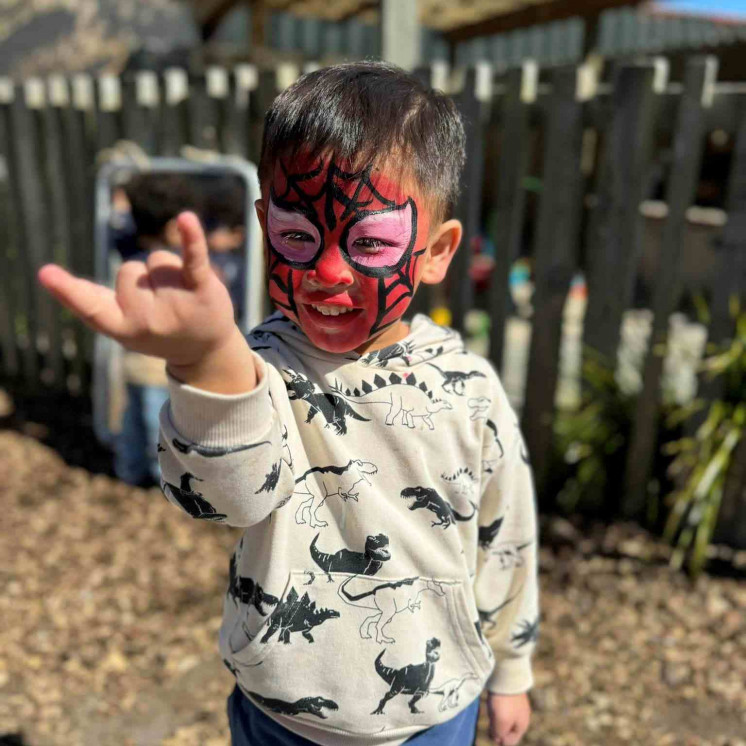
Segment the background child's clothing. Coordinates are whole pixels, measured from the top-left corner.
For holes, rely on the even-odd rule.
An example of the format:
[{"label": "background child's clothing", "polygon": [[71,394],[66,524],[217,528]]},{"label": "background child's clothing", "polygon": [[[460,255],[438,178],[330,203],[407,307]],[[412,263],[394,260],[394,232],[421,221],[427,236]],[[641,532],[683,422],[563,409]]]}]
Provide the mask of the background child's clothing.
[{"label": "background child's clothing", "polygon": [[158,484],[160,477],[157,449],[159,433],[159,412],[169,396],[165,364],[162,359],[124,350],[121,357],[123,378],[126,388],[126,403],[120,430],[116,438],[114,453],[114,470],[117,477],[129,484],[139,485],[151,479]]},{"label": "background child's clothing", "polygon": [[502,695],[526,692],[532,685],[530,658],[538,633],[536,514],[529,466],[517,422],[496,374],[487,361],[466,351],[458,334],[417,315],[405,340],[366,355],[327,353],[313,346],[295,325],[277,313],[250,334],[249,341],[257,353],[261,382],[250,394],[232,396],[212,394],[170,380],[171,402],[162,412],[161,464],[166,497],[195,517],[247,527],[231,560],[220,642],[222,657],[251,701],[280,725],[324,746],[360,744],[393,746],[428,728],[448,721],[473,702],[484,686]]},{"label": "background child's clothing", "polygon": [[[241,693],[240,689],[236,686],[228,701],[228,715],[231,732],[231,746],[312,746],[314,742],[288,731],[265,714]],[[479,699],[475,699],[473,703],[449,721],[420,732],[406,741],[420,746],[472,746],[475,738],[479,709]]]}]

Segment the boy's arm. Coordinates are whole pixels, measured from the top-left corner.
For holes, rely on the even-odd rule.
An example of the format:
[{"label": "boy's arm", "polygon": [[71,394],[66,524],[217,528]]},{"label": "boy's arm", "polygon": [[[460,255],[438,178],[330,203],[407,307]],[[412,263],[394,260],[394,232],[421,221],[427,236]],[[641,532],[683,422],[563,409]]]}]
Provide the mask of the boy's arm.
[{"label": "boy's arm", "polygon": [[244,527],[258,523],[291,497],[295,484],[287,438],[287,430],[283,428],[269,392],[272,381],[280,375],[259,356],[252,353],[258,380],[255,387],[247,393],[230,395],[214,393],[179,381],[169,375],[170,400],[161,410],[161,435],[158,454],[162,473],[162,488],[168,500],[195,518]]},{"label": "boy's arm", "polygon": [[538,638],[539,614],[537,566],[538,550],[537,519],[532,477],[524,444],[513,412],[502,389],[485,424],[483,436],[486,469],[479,514],[480,543],[475,588],[475,593],[483,633],[493,651],[496,661],[494,670],[487,684],[488,691],[495,694],[511,695],[526,692],[532,687],[531,657]]}]

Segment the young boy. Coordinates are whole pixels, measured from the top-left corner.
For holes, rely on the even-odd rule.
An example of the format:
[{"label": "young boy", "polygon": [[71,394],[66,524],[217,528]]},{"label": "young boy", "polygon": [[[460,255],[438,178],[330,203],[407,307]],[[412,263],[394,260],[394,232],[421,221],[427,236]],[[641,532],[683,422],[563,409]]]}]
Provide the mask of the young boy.
[{"label": "young boy", "polygon": [[42,283],[93,326],[135,349],[167,359],[172,400],[162,413],[161,462],[166,497],[195,517],[246,528],[232,558],[220,638],[221,654],[238,682],[228,706],[234,744],[395,745],[403,742],[463,746],[473,742],[479,694],[486,685],[493,740],[510,746],[519,742],[529,723],[530,656],[538,637],[537,536],[530,470],[516,420],[495,372],[486,361],[466,351],[459,335],[419,315],[409,324],[402,318],[419,283],[441,282],[462,236],[459,222],[446,217],[456,194],[464,156],[463,127],[453,103],[393,66],[358,62],[306,74],[276,99],[266,117],[260,172],[262,198],[256,205],[264,231],[270,296],[278,310],[245,339],[234,324],[228,293],[209,267],[204,239],[195,215],[180,216],[184,260],[163,252],[121,269],[116,295],[51,267],[41,271]]}]

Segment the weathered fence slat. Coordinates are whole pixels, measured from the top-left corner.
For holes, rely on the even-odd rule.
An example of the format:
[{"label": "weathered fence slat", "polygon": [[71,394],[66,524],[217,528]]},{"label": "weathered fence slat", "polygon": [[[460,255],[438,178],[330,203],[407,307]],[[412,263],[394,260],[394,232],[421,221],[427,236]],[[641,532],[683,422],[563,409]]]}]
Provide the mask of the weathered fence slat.
[{"label": "weathered fence slat", "polygon": [[595,206],[590,217],[588,259],[588,301],[585,320],[584,344],[600,353],[613,365],[616,357],[623,311],[630,306],[634,279],[641,250],[641,219],[639,207],[648,185],[648,173],[655,115],[654,68],[652,64],[625,66],[615,70],[609,110],[611,120],[602,153],[598,176]]},{"label": "weathered fence slat", "polygon": [[491,325],[489,355],[497,370],[501,370],[504,344],[505,326],[510,305],[509,288],[510,268],[520,254],[525,202],[525,191],[523,181],[527,170],[529,147],[529,110],[537,96],[538,69],[536,65],[527,63],[519,70],[512,70],[507,73],[505,81],[505,91],[502,102],[499,164],[497,178],[497,215],[493,240],[495,248],[495,265],[490,282],[490,311]]},{"label": "weathered fence slat", "polygon": [[[93,230],[93,213],[92,209],[95,153],[95,115],[92,78],[81,76],[72,80],[72,107],[62,107],[61,113],[65,147],[63,152],[65,157],[64,175],[66,182],[71,212],[71,228],[70,259],[72,272],[92,279],[94,261],[92,244]],[[78,391],[87,393],[90,380],[90,365],[93,347],[93,332],[76,317],[73,322],[75,353],[71,372],[73,376],[72,382]]]},{"label": "weathered fence slat", "polygon": [[2,371],[5,376],[16,377],[20,376],[21,364],[16,329],[18,309],[17,284],[19,253],[19,244],[16,225],[16,211],[7,171],[9,167],[10,155],[13,146],[10,131],[10,103],[14,95],[12,82],[4,77],[0,82],[0,153],[4,159],[7,177],[0,182],[0,340],[2,352]]},{"label": "weathered fence slat", "polygon": [[170,68],[164,72],[160,79],[163,94],[160,121],[158,132],[159,154],[165,156],[174,157],[179,155],[181,148],[188,140],[188,128],[189,108],[188,104],[189,88],[188,77],[186,71],[179,68]]},{"label": "weathered fence slat", "polygon": [[[43,199],[42,210],[48,215],[47,228],[43,233],[43,254],[37,267],[46,262],[53,261],[67,266],[68,256],[66,217],[68,213],[61,174],[61,152],[63,145],[51,101],[41,100],[31,113],[36,122],[35,130],[37,138],[36,157],[36,173],[41,182]],[[63,355],[63,309],[54,301],[48,308],[48,314],[45,320],[47,326],[44,353],[45,365],[42,373],[44,384],[64,387],[66,378]],[[35,291],[41,295],[46,295],[37,285]]]},{"label": "weathered fence slat", "polygon": [[122,106],[122,96],[120,79],[112,75],[104,75],[96,79],[95,94],[96,151],[98,154],[103,150],[111,147],[123,137]]},{"label": "weathered fence slat", "polygon": [[483,106],[477,95],[477,72],[475,66],[467,69],[463,89],[456,100],[463,119],[466,136],[466,163],[462,180],[462,189],[455,211],[462,223],[464,230],[461,247],[454,257],[450,278],[453,319],[453,327],[463,331],[465,314],[473,306],[474,287],[469,271],[471,262],[472,240],[478,236],[481,207],[483,132]]},{"label": "weathered fence slat", "polygon": [[522,417],[522,428],[532,460],[537,487],[540,495],[545,480],[552,452],[555,391],[557,386],[563,311],[573,274],[577,266],[582,177],[580,167],[583,124],[583,105],[577,94],[578,71],[574,68],[558,68],[551,73],[552,92],[547,105],[544,156],[544,174],[535,245],[535,295],[526,394]]},{"label": "weathered fence slat", "polygon": [[19,279],[20,301],[19,309],[25,321],[21,339],[23,347],[23,374],[30,389],[37,388],[40,383],[40,367],[37,347],[38,333],[51,312],[51,299],[39,293],[35,279],[35,271],[44,262],[44,238],[45,220],[41,182],[36,155],[37,139],[34,121],[26,104],[24,88],[17,86],[9,106],[8,129],[8,157],[9,176],[13,192],[13,202],[18,215]]},{"label": "weathered fence slat", "polygon": [[645,504],[647,488],[658,443],[660,387],[670,314],[674,309],[681,292],[680,262],[686,211],[694,199],[700,169],[704,135],[704,107],[714,81],[715,58],[696,58],[688,63],[677,121],[670,180],[667,191],[668,214],[663,236],[660,264],[654,292],[652,330],[644,367],[642,393],[637,397],[627,460],[626,477],[622,513],[629,518],[639,516]]}]

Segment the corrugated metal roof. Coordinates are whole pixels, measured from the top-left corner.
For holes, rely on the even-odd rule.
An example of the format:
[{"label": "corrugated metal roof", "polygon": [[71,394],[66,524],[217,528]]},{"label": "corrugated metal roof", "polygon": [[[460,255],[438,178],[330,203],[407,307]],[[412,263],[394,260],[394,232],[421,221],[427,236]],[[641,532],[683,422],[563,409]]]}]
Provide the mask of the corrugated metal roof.
[{"label": "corrugated metal roof", "polygon": [[[454,28],[480,22],[486,19],[543,6],[566,2],[566,0],[418,0],[418,7],[421,23],[427,27],[440,30],[450,30]],[[368,20],[376,20],[378,3],[374,0],[262,0],[262,5],[270,11],[288,11],[299,16],[311,16],[324,21],[346,20],[355,16]],[[239,0],[191,0],[199,22],[204,23],[218,13],[225,13],[226,9],[237,4]],[[596,0],[593,5],[604,4]]]}]

